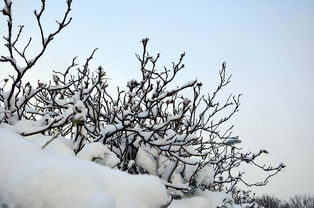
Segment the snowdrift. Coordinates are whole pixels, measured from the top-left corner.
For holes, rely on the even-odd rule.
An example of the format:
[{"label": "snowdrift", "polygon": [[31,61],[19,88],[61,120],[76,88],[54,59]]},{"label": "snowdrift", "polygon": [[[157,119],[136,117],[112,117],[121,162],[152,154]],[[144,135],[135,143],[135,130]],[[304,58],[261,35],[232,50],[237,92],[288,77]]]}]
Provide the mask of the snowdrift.
[{"label": "snowdrift", "polygon": [[[66,139],[61,137],[51,141],[48,145],[43,148],[52,137],[40,136],[36,138],[25,138],[7,129],[0,128],[0,206],[8,208],[15,208],[19,207],[26,208],[111,208],[160,208],[169,203],[170,198],[165,187],[157,176],[141,175],[132,175],[89,161],[88,151],[92,149],[99,149],[99,147],[89,147],[85,153],[77,157],[72,153],[70,144]],[[207,191],[205,192],[197,192],[191,197],[179,200],[173,200],[168,208],[213,208],[223,205],[227,207],[233,207],[232,199],[228,194]],[[115,159],[110,158],[109,165]]]},{"label": "snowdrift", "polygon": [[145,175],[132,175],[105,167],[89,161],[43,149],[39,146],[27,141],[20,136],[5,129],[0,129],[0,200],[2,207],[44,208],[67,208],[71,207],[94,208],[102,207],[115,208],[149,208],[160,207],[168,202],[168,197],[165,187],[157,177]]}]

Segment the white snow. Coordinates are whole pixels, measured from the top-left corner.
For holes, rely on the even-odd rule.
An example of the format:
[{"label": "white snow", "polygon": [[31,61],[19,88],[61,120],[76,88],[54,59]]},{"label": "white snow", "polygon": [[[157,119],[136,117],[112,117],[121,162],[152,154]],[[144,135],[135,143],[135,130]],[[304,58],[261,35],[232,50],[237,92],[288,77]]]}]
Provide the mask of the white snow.
[{"label": "white snow", "polygon": [[46,115],[41,118],[41,119],[37,121],[29,120],[20,120],[15,123],[12,125],[6,123],[2,123],[0,126],[11,130],[17,133],[22,134],[27,134],[35,132],[39,132],[46,129],[49,127],[52,121],[52,118],[48,115]]},{"label": "white snow", "polygon": [[2,205],[11,208],[23,207],[24,208],[66,208],[70,207],[95,208],[101,207],[124,208],[154,208],[160,207],[168,202],[168,197],[165,187],[157,177],[145,175],[132,175],[105,167],[89,161],[84,160],[71,156],[67,156],[43,150],[40,146],[33,144],[22,137],[8,130],[0,128],[0,168],[1,172],[0,183],[0,201]]},{"label": "white snow", "polygon": [[[0,207],[15,208],[21,207],[26,208],[104,208],[159,208],[169,203],[170,198],[165,187],[166,182],[155,176],[145,175],[131,175],[109,167],[115,166],[119,161],[115,153],[110,151],[108,147],[100,143],[86,144],[82,150],[75,156],[72,141],[60,136],[56,137],[46,136],[39,134],[27,137],[23,137],[9,130],[0,127]],[[222,192],[196,191],[192,195],[188,195],[181,199],[172,201],[168,208],[214,208],[221,206],[242,208],[234,204],[231,196]],[[158,174],[161,170],[166,178],[170,173],[174,162],[162,157],[155,159],[156,150],[146,147],[141,147],[138,152],[136,163],[152,174]],[[196,181],[200,184],[209,185],[213,180],[213,170],[211,166],[204,166],[196,177]],[[188,188],[187,184],[183,184],[184,180],[177,171],[183,171],[179,169],[172,174],[173,184],[169,184]],[[103,159],[103,166],[91,161],[95,157]],[[185,169],[190,169],[188,164]],[[157,163],[159,167],[157,172]]]},{"label": "white snow", "polygon": [[190,207],[197,208],[209,208],[209,203],[210,203],[206,198],[197,196],[195,197],[188,198],[177,200],[173,200],[173,201],[168,208],[192,208]]},{"label": "white snow", "polygon": [[220,192],[201,191],[197,191],[194,196],[188,198],[184,198],[179,200],[173,200],[173,201],[168,208],[215,208],[219,207],[232,208],[237,206],[237,208],[241,208],[241,207],[237,205],[235,206],[232,199],[230,195]]},{"label": "white snow", "polygon": [[195,176],[196,182],[197,184],[201,184],[207,186],[208,186],[213,183],[214,179],[214,171],[213,167],[206,165],[208,166],[206,166],[202,168],[196,173],[196,178]]},{"label": "white snow", "polygon": [[234,207],[234,203],[231,195],[221,192],[202,191],[196,191],[195,194],[197,196],[203,197],[207,199],[209,203],[208,204],[207,208],[212,208],[221,207],[232,208]]},{"label": "white snow", "polygon": [[153,151],[149,151],[149,150],[142,147],[139,147],[138,151],[136,155],[135,161],[137,165],[138,165],[148,172],[149,174],[153,175],[157,175],[157,162],[155,158],[154,157],[153,153],[150,153]]},{"label": "white snow", "polygon": [[80,100],[78,100],[75,104],[74,108],[75,110],[74,112],[76,113],[74,119],[74,120],[78,120],[79,121],[84,120],[86,119],[87,109],[85,109],[84,103]]},{"label": "white snow", "polygon": [[36,135],[26,137],[27,139],[28,140],[34,144],[38,145],[38,147],[43,148],[44,148],[45,151],[53,152],[59,154],[71,156],[74,156],[75,154],[73,150],[73,145],[71,141],[70,140],[60,136],[59,137],[45,136],[44,136],[40,134],[36,134]]},{"label": "white snow", "polygon": [[99,161],[98,163],[111,167],[115,167],[120,161],[114,152],[110,151],[108,147],[99,142],[96,142],[92,143],[85,144],[84,148],[76,155],[80,158],[92,161],[96,160]]}]

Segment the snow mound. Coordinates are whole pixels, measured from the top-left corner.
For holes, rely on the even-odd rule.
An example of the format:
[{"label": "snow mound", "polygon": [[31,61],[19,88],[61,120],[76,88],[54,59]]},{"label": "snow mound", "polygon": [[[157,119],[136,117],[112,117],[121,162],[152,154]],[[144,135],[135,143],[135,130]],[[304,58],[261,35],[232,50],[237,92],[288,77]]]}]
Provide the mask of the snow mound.
[{"label": "snow mound", "polygon": [[178,200],[173,200],[169,207],[167,208],[192,208],[190,207],[197,208],[209,208],[210,204],[208,200],[202,197],[200,197],[196,196],[196,197],[187,198]]},{"label": "snow mound", "polygon": [[71,156],[75,156],[75,154],[73,150],[73,145],[71,141],[61,136],[56,137],[50,136],[46,136],[39,134],[35,135],[24,137],[28,140],[41,148],[45,149],[45,151],[54,152],[54,153],[66,155]]},{"label": "snow mound", "polygon": [[[119,159],[108,147],[100,143],[86,144],[82,150],[75,156],[71,141],[63,137],[55,137],[39,135],[23,137],[9,130],[0,127],[0,207],[11,208],[104,208],[160,208],[169,203],[170,198],[165,187],[159,177],[148,175],[133,175],[110,168],[115,166]],[[218,207],[235,208],[241,208],[241,206],[235,205],[231,195],[222,192],[196,191],[191,195],[186,196],[179,200],[173,200],[168,208],[214,208]],[[143,166],[147,171],[156,172],[156,166],[146,166],[152,162],[156,163],[153,152],[143,148],[137,157],[138,161],[143,161]],[[206,165],[197,177],[197,182],[201,184],[212,184],[212,168]],[[96,158],[101,159],[101,165],[91,161]],[[182,177],[174,180],[183,181]]]},{"label": "snow mound", "polygon": [[132,175],[116,170],[111,169],[86,160],[80,159],[71,155],[61,154],[43,149],[40,145],[36,145],[17,134],[5,129],[0,128],[0,201],[2,207],[13,208],[21,207],[26,208],[66,208],[70,207],[77,208],[98,208],[102,207],[115,208],[154,208],[160,207],[168,202],[168,198],[166,190],[160,179],[154,176],[142,175]]},{"label": "snow mound", "polygon": [[111,167],[115,167],[120,161],[115,154],[116,153],[111,152],[108,147],[99,142],[93,142],[95,143],[91,143],[85,144],[83,148],[77,155],[79,158],[88,160],[92,161],[96,161],[101,164],[107,166]]},{"label": "snow mound", "polygon": [[[167,208],[192,208],[190,207],[197,208],[215,208],[219,207],[232,208],[236,208],[236,207],[233,202],[231,195],[221,192],[200,191],[196,191],[194,195],[195,196],[193,196],[189,198],[185,198],[178,200],[173,200],[169,207]],[[241,208],[241,206],[237,206],[237,208]]]},{"label": "snow mound", "polygon": [[207,199],[209,203],[208,204],[207,208],[214,208],[218,207],[233,208],[234,206],[234,202],[232,196],[223,192],[212,192],[207,190],[205,191],[196,191],[194,194],[197,196],[202,197]]}]

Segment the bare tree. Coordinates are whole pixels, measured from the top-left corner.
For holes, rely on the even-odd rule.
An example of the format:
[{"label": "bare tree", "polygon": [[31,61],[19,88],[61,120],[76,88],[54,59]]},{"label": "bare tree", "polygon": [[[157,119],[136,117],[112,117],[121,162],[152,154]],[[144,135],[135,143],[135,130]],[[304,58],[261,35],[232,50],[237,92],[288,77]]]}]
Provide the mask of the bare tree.
[{"label": "bare tree", "polygon": [[314,196],[302,194],[298,194],[300,195],[296,195],[290,198],[288,202],[290,208],[313,208],[314,206]]},{"label": "bare tree", "polygon": [[7,48],[8,54],[0,56],[0,62],[5,62],[9,63],[15,72],[15,75],[10,75],[11,84],[8,91],[4,92],[4,89],[8,83],[9,79],[4,79],[4,85],[0,89],[0,99],[4,106],[0,117],[9,123],[13,123],[17,120],[22,119],[26,109],[26,103],[44,88],[41,85],[34,89],[28,82],[23,87],[22,79],[27,72],[33,67],[42,56],[50,43],[54,38],[57,35],[70,23],[72,19],[69,15],[71,8],[72,0],[66,0],[67,8],[62,19],[58,21],[56,20],[58,27],[55,31],[46,34],[44,31],[41,20],[46,7],[46,0],[41,0],[41,9],[33,11],[36,18],[40,33],[41,43],[41,48],[39,52],[32,57],[27,57],[26,53],[30,46],[32,41],[32,37],[30,37],[27,43],[24,47],[20,48],[17,47],[17,43],[19,42],[24,26],[19,24],[17,33],[15,36],[13,29],[12,2],[11,0],[4,0],[4,7],[1,11],[3,15],[7,17],[7,35],[2,38],[7,42],[3,45]]},{"label": "bare tree", "polygon": [[260,197],[256,198],[256,200],[255,200],[257,203],[265,208],[313,208],[314,206],[314,196],[303,194],[293,195],[289,200],[281,200],[274,196],[264,195]]},{"label": "bare tree", "polygon": [[282,201],[276,197],[274,196],[264,195],[262,196],[257,198],[256,201],[258,204],[265,208],[280,208],[282,204]]}]

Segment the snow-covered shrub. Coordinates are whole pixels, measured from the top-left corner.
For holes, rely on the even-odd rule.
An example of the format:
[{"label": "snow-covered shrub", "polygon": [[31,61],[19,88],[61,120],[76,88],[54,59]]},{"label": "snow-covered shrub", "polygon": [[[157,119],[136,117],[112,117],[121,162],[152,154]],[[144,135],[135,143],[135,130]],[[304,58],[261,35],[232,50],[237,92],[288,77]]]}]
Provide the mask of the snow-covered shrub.
[{"label": "snow-covered shrub", "polygon": [[[172,67],[159,69],[158,62],[160,55],[152,56],[147,51],[148,38],[142,40],[143,52],[136,56],[140,64],[139,68],[140,78],[130,80],[124,89],[118,88],[117,93],[113,93],[108,90],[108,81],[104,69],[100,66],[95,70],[91,70],[89,65],[96,50],[94,50],[83,66],[79,68],[75,57],[65,71],[55,71],[50,83],[43,83],[38,80],[37,86],[23,80],[24,74],[30,71],[46,50],[48,45],[58,33],[72,21],[69,15],[71,8],[72,0],[67,0],[67,9],[56,30],[48,35],[44,35],[41,18],[45,10],[45,1],[41,1],[42,5],[40,10],[34,12],[41,34],[42,48],[38,54],[31,58],[27,57],[25,52],[30,47],[31,39],[22,50],[16,46],[24,27],[20,26],[17,35],[13,36],[12,1],[4,0],[4,8],[2,12],[8,19],[8,33],[5,37],[5,46],[8,50],[8,54],[0,56],[0,62],[9,63],[16,75],[4,79],[3,84],[0,88],[0,121],[2,127],[10,129],[23,136],[42,134],[51,136],[51,140],[46,142],[44,146],[49,146],[59,136],[70,139],[75,154],[79,157],[134,174],[148,174],[158,176],[166,187],[173,199],[197,195],[201,191],[224,191],[228,193],[235,193],[239,182],[249,185],[265,185],[270,177],[279,172],[285,166],[281,164],[275,167],[260,165],[254,159],[268,152],[264,149],[256,153],[242,152],[238,145],[241,141],[237,137],[232,135],[232,126],[225,128],[228,124],[229,119],[239,110],[240,102],[240,95],[235,96],[231,95],[222,104],[216,100],[223,88],[230,83],[230,77],[226,73],[226,66],[224,62],[219,73],[220,81],[216,89],[207,95],[201,94],[202,84],[195,79],[177,87],[173,87],[174,80],[184,68],[183,61],[185,54],[181,54],[178,61],[172,63]],[[247,183],[243,178],[244,173],[237,169],[243,163],[247,163],[270,173],[265,180],[252,184]]]}]

